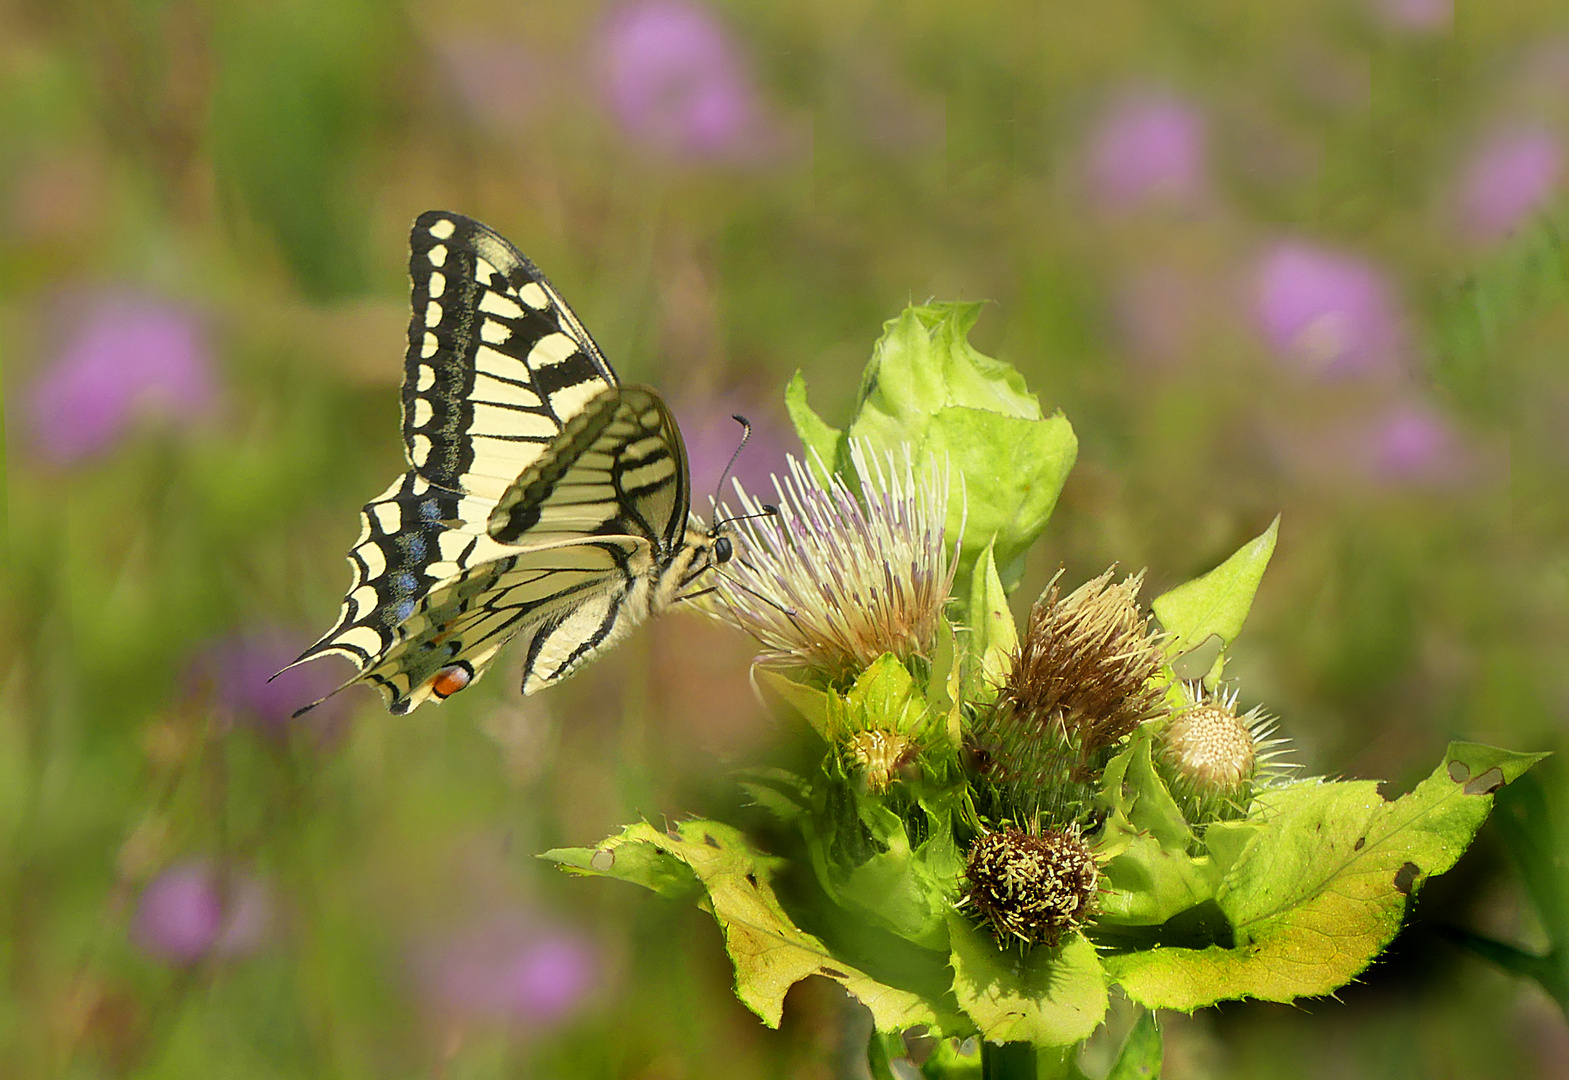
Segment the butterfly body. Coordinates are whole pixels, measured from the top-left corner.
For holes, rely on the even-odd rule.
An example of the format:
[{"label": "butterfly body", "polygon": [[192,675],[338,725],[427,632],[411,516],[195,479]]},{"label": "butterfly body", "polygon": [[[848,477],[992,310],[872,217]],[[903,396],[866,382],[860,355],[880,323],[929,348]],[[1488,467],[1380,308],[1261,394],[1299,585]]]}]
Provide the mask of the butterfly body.
[{"label": "butterfly body", "polygon": [[392,712],[405,713],[433,697],[439,700],[473,684],[510,639],[522,641],[524,694],[558,681],[690,592],[708,569],[731,555],[729,538],[691,523],[688,463],[676,420],[654,390],[620,384],[592,338],[537,268],[489,228],[459,215],[431,211],[417,219],[410,236],[413,305],[402,395],[402,425],[409,470],[361,511],[361,536],[348,554],[354,577],[336,625],[295,662],[344,655],[360,669],[349,684],[366,681],[381,689]]}]

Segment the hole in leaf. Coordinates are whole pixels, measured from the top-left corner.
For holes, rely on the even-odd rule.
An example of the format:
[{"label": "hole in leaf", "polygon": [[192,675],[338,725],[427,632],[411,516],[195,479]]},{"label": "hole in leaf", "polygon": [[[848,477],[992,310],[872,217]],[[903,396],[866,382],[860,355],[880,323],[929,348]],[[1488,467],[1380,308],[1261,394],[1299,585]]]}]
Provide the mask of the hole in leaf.
[{"label": "hole in leaf", "polygon": [[1470,770],[1465,764],[1459,761],[1451,761],[1448,766],[1447,771],[1451,780],[1457,783],[1465,783],[1468,779],[1470,775]]},{"label": "hole in leaf", "polygon": [[1420,874],[1420,869],[1415,863],[1407,861],[1396,872],[1393,883],[1396,890],[1404,895],[1409,895],[1413,885]]},{"label": "hole in leaf", "polygon": [[590,868],[601,872],[609,871],[615,864],[615,852],[610,849],[599,849],[590,858]]},{"label": "hole in leaf", "polygon": [[1356,841],[1353,848],[1354,851],[1360,851],[1365,845],[1366,837],[1359,837]]},{"label": "hole in leaf", "polygon": [[849,977],[847,973],[825,965],[819,968],[820,973],[829,977],[836,979],[846,979]]},{"label": "hole in leaf", "polygon": [[712,848],[716,849],[720,849],[721,847],[720,843],[709,834],[705,833],[703,838],[705,843]]},{"label": "hole in leaf", "polygon": [[1224,642],[1219,635],[1211,634],[1202,642],[1172,658],[1171,663],[1172,670],[1179,680],[1196,681],[1203,678],[1213,667],[1224,647]]},{"label": "hole in leaf", "polygon": [[1464,785],[1463,792],[1468,795],[1478,795],[1489,794],[1501,788],[1505,782],[1504,775],[1501,768],[1495,766],[1477,776]]}]

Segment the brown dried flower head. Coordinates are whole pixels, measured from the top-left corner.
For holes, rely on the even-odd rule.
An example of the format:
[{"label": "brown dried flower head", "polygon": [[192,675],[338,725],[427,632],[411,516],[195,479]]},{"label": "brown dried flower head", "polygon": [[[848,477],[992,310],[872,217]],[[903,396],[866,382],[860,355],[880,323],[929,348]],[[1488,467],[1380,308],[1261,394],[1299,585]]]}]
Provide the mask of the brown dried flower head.
[{"label": "brown dried flower head", "polygon": [[1057,946],[1064,936],[1079,929],[1092,912],[1100,881],[1100,870],[1093,852],[1074,828],[1050,828],[1042,832],[1011,828],[982,834],[969,849],[965,874],[967,890],[961,904],[976,913],[989,927],[1000,945],[1011,944]]},{"label": "brown dried flower head", "polygon": [[1016,715],[1061,728],[1086,761],[1097,750],[1113,745],[1145,721],[1163,714],[1163,689],[1152,680],[1164,663],[1158,635],[1150,630],[1150,617],[1141,611],[1136,600],[1144,576],[1141,572],[1113,585],[1113,570],[1109,570],[1062,598],[1055,579],[1031,609],[1027,630],[1000,698]]},{"label": "brown dried flower head", "polygon": [[1114,585],[1110,570],[1062,598],[1055,579],[1033,606],[1026,631],[995,704],[973,722],[967,746],[972,768],[996,795],[995,816],[1021,820],[1039,813],[1056,820],[1072,820],[1092,792],[1093,778],[1114,746],[1140,724],[1165,713],[1162,688],[1153,679],[1163,665],[1159,639],[1135,601],[1143,575],[1133,575]]}]

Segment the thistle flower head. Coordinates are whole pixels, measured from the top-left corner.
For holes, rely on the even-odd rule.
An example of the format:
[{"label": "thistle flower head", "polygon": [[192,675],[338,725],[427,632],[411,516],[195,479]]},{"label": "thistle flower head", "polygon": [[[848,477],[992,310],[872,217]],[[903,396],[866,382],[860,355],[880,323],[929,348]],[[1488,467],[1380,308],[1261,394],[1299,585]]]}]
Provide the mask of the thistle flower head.
[{"label": "thistle flower head", "polygon": [[837,683],[868,667],[880,656],[890,653],[901,660],[931,656],[956,567],[944,545],[947,478],[935,465],[921,472],[907,454],[902,464],[891,454],[879,461],[861,445],[852,443],[851,458],[859,494],[840,476],[831,476],[826,486],[800,461],[790,457],[788,477],[774,477],[779,513],[766,514],[761,503],[736,484],[743,515],[753,515],[736,523],[738,556],[715,581],[717,602],[708,609],[720,619],[752,635],[765,649],[757,659],[765,665],[807,668]]},{"label": "thistle flower head", "polygon": [[1064,729],[1085,757],[1114,744],[1144,721],[1162,713],[1162,689],[1152,681],[1163,663],[1158,635],[1150,630],[1149,617],[1136,604],[1143,572],[1112,584],[1113,570],[1109,570],[1062,598],[1055,579],[1032,608],[1026,633],[1000,698],[1019,715]]},{"label": "thistle flower head", "polygon": [[902,734],[880,730],[869,730],[856,733],[849,738],[845,748],[845,756],[850,764],[864,776],[867,788],[873,795],[884,795],[899,776],[915,762],[920,750],[919,744]]},{"label": "thistle flower head", "polygon": [[1101,877],[1096,857],[1075,828],[1053,828],[1043,831],[1012,828],[981,834],[968,851],[965,875],[967,890],[960,904],[971,909],[988,924],[1000,946],[1015,941],[1027,946],[1039,944],[1055,948],[1065,934],[1077,930],[1091,913]]},{"label": "thistle flower head", "polygon": [[1188,703],[1168,721],[1156,739],[1156,762],[1169,787],[1191,822],[1200,823],[1244,814],[1253,790],[1290,770],[1276,760],[1285,752],[1286,739],[1274,737],[1274,720],[1257,707],[1242,715],[1236,713],[1236,691],[1215,696],[1191,685],[1183,686]]}]

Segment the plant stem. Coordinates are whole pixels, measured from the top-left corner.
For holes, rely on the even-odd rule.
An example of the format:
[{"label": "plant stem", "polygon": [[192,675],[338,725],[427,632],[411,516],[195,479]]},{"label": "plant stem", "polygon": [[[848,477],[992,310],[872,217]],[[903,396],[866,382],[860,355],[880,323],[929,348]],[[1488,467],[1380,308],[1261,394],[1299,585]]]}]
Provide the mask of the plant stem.
[{"label": "plant stem", "polygon": [[982,1080],[1038,1080],[1036,1046],[1027,1042],[993,1043],[983,1041],[981,1045]]}]

